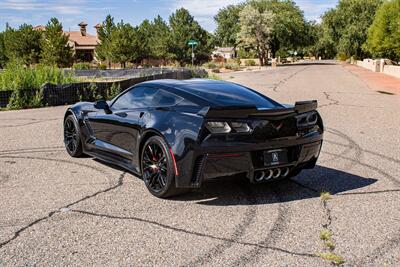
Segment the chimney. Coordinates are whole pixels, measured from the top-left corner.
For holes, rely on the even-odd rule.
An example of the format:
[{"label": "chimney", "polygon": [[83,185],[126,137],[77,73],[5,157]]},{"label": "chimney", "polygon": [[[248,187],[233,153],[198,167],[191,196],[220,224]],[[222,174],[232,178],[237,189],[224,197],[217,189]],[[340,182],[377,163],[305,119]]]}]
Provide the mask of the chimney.
[{"label": "chimney", "polygon": [[98,37],[98,34],[101,27],[102,29],[102,24],[99,23],[94,26],[94,27],[96,30],[96,34]]},{"label": "chimney", "polygon": [[86,27],[88,24],[82,21],[82,22],[77,25],[80,26],[80,31],[82,36],[86,36]]}]

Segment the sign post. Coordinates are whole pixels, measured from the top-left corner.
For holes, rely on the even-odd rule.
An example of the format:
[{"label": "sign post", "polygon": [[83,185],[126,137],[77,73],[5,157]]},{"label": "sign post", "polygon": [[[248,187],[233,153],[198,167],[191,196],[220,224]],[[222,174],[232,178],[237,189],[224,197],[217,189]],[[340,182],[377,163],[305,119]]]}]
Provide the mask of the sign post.
[{"label": "sign post", "polygon": [[197,45],[198,45],[198,41],[194,40],[189,40],[188,43],[189,46],[190,44],[192,51],[191,55],[192,59],[192,68],[194,64],[194,55],[195,57],[194,52],[194,46]]}]

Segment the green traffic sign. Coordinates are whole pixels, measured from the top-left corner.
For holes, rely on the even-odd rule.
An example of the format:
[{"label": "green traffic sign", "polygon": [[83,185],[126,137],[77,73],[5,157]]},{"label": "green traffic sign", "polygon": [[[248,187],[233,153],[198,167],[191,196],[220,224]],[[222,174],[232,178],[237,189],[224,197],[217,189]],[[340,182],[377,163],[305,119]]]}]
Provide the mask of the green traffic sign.
[{"label": "green traffic sign", "polygon": [[188,43],[188,45],[198,45],[198,42],[195,40],[189,40]]}]

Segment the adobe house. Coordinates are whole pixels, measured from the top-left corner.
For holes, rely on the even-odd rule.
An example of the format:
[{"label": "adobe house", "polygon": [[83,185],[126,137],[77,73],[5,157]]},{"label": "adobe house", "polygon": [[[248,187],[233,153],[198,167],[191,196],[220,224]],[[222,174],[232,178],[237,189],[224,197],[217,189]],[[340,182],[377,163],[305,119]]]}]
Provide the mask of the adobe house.
[{"label": "adobe house", "polygon": [[[87,33],[86,28],[88,24],[84,22],[82,22],[77,25],[81,28],[79,31],[64,31],[64,35],[65,34],[69,36],[69,42],[68,42],[70,46],[74,52],[75,57],[77,61],[90,62],[96,60],[95,55],[95,49],[98,44],[98,40],[97,36]],[[97,24],[95,27],[97,31],[101,24]]]},{"label": "adobe house", "polygon": [[[85,62],[90,62],[94,60],[96,61],[95,54],[95,49],[99,41],[97,35],[92,35],[87,32],[86,28],[88,24],[84,22],[82,22],[77,25],[80,27],[80,31],[64,31],[64,35],[68,35],[69,39],[68,44],[73,50],[76,61]],[[46,31],[46,26],[40,25],[33,27],[34,30],[42,31]],[[97,32],[101,26],[101,24],[97,24],[95,27]]]}]

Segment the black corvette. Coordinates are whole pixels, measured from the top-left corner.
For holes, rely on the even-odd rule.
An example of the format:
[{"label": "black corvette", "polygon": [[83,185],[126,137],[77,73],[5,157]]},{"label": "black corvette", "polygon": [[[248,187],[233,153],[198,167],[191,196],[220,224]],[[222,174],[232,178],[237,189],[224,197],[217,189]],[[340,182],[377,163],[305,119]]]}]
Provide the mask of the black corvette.
[{"label": "black corvette", "polygon": [[173,80],[158,80],[141,83],[126,90],[110,101],[101,100],[94,103],[82,102],[75,104],[66,111],[64,121],[64,140],[67,151],[71,156],[76,157],[86,154],[124,168],[142,177],[148,190],[157,197],[166,197],[174,195],[191,188],[199,188],[205,179],[242,173],[253,183],[291,177],[298,174],[302,169],[314,167],[320,152],[323,136],[323,123],[317,109],[317,101],[307,101],[297,102],[293,105],[283,105],[253,90],[237,84],[213,80],[194,79],[185,81]]}]

